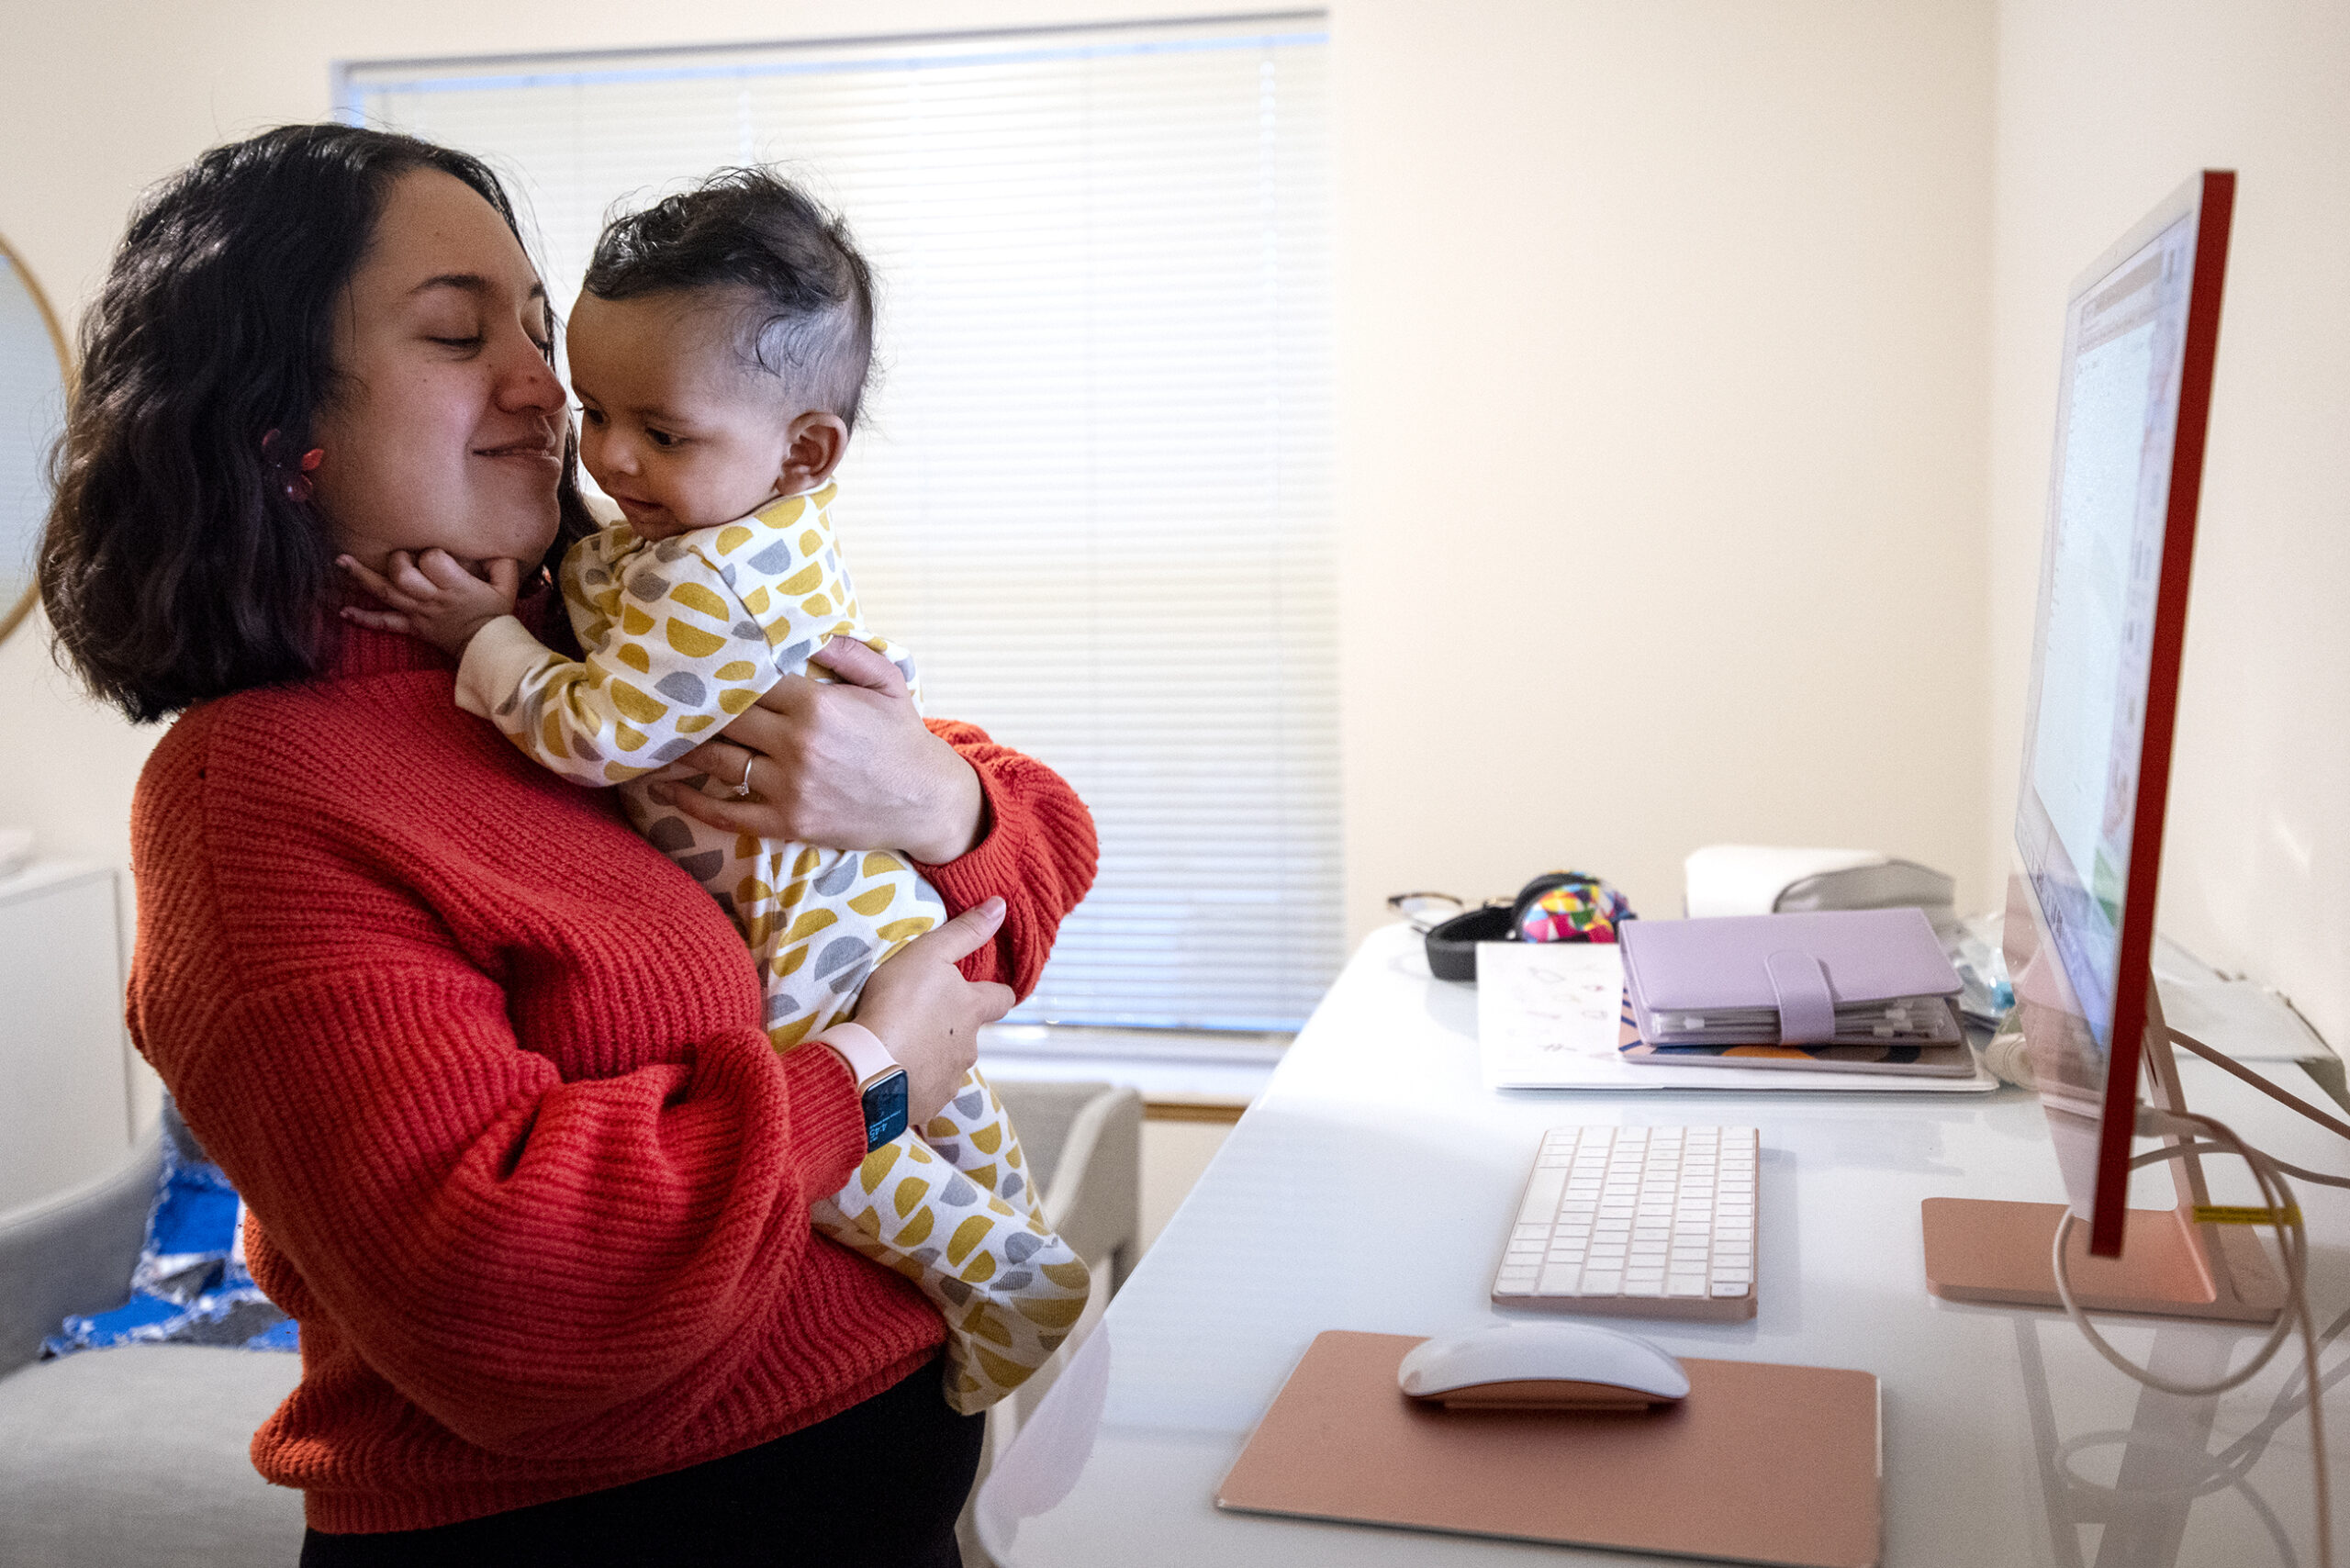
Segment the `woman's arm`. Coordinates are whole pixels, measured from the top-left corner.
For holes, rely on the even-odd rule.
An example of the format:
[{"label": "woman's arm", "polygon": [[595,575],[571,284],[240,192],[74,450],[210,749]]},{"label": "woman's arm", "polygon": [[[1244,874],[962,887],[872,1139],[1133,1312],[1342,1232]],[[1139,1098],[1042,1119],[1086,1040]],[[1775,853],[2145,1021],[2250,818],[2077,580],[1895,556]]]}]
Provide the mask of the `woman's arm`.
[{"label": "woman's arm", "polygon": [[754,799],[715,800],[681,782],[655,786],[665,803],[721,830],[842,848],[898,847],[912,855],[954,913],[1002,895],[1008,913],[993,944],[963,963],[967,977],[1007,982],[1024,997],[1033,989],[1062,920],[1091,889],[1099,847],[1091,813],[1068,783],[1044,764],[995,743],[975,725],[919,718],[893,664],[860,644],[837,639],[816,656],[843,678],[836,684],[786,678],[714,741],[687,755],[670,772],[739,778],[753,767]]},{"label": "woman's arm", "polygon": [[[337,821],[331,745],[289,731],[274,749],[210,745],[224,719],[218,709],[185,717],[151,757],[133,812],[141,929],[130,994],[133,1036],[259,1218],[268,1251],[300,1277],[300,1308],[427,1415],[472,1444],[505,1454],[635,1457],[648,1435],[722,1397],[797,1294],[822,1278],[808,1206],[845,1182],[866,1150],[851,1075],[829,1050],[777,1057],[757,1025],[757,985],[733,930],[690,883],[641,912],[598,916],[590,901],[546,912],[527,902],[492,920],[420,892],[420,882],[489,889],[468,868],[512,850],[495,834],[442,845],[447,828]],[[548,801],[522,856],[634,851],[636,843],[578,796]],[[566,1013],[578,986],[643,990],[657,1004],[615,1014],[610,995],[576,998],[621,1036],[600,1041]],[[641,917],[663,942],[656,969],[605,952]],[[588,966],[578,982],[544,980],[549,963]],[[592,815],[604,832],[583,837],[576,820]],[[516,990],[523,966],[542,979]]]},{"label": "woman's arm", "polygon": [[1032,757],[995,743],[976,725],[942,720],[926,724],[968,767],[983,793],[984,831],[968,851],[949,862],[919,867],[954,913],[975,906],[990,897],[1004,898],[1007,914],[993,941],[963,963],[963,973],[973,980],[1001,980],[1024,999],[1033,991],[1062,922],[1090,890],[1098,864],[1098,842],[1091,812],[1060,775]]}]

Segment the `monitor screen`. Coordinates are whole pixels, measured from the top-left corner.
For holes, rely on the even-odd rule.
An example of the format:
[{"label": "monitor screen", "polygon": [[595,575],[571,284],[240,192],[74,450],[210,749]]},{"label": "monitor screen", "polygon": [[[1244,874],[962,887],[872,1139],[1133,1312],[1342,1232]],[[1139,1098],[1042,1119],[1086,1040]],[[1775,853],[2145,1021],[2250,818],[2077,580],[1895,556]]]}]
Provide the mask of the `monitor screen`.
[{"label": "monitor screen", "polygon": [[2109,1048],[2124,905],[2142,765],[2156,591],[2162,565],[2196,224],[2192,213],[2177,220],[2073,305],[2041,589],[2038,670],[2028,723],[2018,842],[2058,958],[2098,1047]]},{"label": "monitor screen", "polygon": [[[2075,1208],[2092,1220],[2092,1251],[2118,1250],[2154,929],[2154,910],[2191,549],[2234,176],[2215,171],[2191,180],[2076,280],[2069,296],[2016,826],[2020,879],[2030,898],[2010,900],[2009,949],[2033,1070],[2053,1113],[2098,1120],[2093,1139],[2057,1137]],[[2079,1162],[2066,1149],[2086,1143]]]}]

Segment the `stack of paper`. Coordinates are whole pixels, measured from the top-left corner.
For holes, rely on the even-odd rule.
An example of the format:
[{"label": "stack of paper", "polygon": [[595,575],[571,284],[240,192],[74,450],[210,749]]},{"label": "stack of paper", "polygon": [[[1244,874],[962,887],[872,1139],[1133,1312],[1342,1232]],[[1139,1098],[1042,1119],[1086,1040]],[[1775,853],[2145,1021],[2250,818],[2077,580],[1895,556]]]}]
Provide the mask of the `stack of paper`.
[{"label": "stack of paper", "polygon": [[1642,1043],[1622,988],[1619,947],[1610,945],[1494,943],[1483,946],[1479,954],[1478,1014],[1482,1075],[1488,1088],[1641,1091],[1661,1088],[1725,1091],[1897,1091],[1908,1092],[1982,1092],[1997,1088],[1997,1080],[1978,1067],[1965,1044],[1919,1049],[1915,1065],[1903,1070],[1899,1050],[1887,1051],[1885,1065],[1873,1067],[1833,1059],[1841,1047],[1785,1052],[1779,1047],[1715,1047],[1712,1060],[1685,1050],[1659,1053]]}]

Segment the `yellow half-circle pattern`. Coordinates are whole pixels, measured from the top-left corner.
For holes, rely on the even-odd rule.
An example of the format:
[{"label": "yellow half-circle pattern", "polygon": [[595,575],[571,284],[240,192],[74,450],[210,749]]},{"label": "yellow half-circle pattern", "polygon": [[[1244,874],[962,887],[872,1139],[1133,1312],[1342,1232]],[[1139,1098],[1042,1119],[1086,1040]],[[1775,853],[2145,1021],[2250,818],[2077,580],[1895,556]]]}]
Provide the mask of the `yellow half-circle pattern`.
[{"label": "yellow half-circle pattern", "polygon": [[787,932],[783,940],[788,945],[797,944],[811,935],[837,923],[838,917],[830,910],[819,908],[805,912],[796,919]]},{"label": "yellow half-circle pattern", "polygon": [[1024,1296],[1016,1298],[1013,1304],[1017,1311],[1030,1321],[1047,1327],[1066,1329],[1073,1326],[1083,1312],[1086,1303],[1082,1296],[1056,1300],[1037,1300]]},{"label": "yellow half-circle pattern", "polygon": [[670,647],[689,658],[706,658],[721,651],[727,644],[724,637],[688,625],[673,616],[666,620],[665,634]]},{"label": "yellow half-circle pattern", "polygon": [[[612,705],[625,717],[638,723],[646,724],[656,722],[669,711],[671,706],[625,681],[616,678],[610,681]],[[638,745],[643,744],[640,735]]]},{"label": "yellow half-circle pattern", "polygon": [[1055,1283],[1071,1291],[1084,1291],[1090,1286],[1091,1271],[1081,1260],[1073,1260],[1066,1263],[1046,1263],[1039,1265],[1040,1271]]},{"label": "yellow half-circle pattern", "polygon": [[711,589],[699,583],[684,582],[672,587],[668,597],[675,601],[724,622],[732,620],[726,602]]},{"label": "yellow half-circle pattern", "polygon": [[949,1263],[959,1264],[994,1227],[984,1215],[974,1215],[965,1219],[953,1233],[946,1245],[946,1257]]},{"label": "yellow half-circle pattern", "polygon": [[881,1181],[901,1158],[901,1145],[893,1141],[870,1151],[860,1165],[857,1181],[867,1194],[877,1191]]},{"label": "yellow half-circle pattern", "polygon": [[962,1327],[966,1332],[1008,1350],[1013,1348],[1015,1343],[1012,1330],[990,1311],[985,1302],[976,1302],[963,1319]]},{"label": "yellow half-circle pattern", "polygon": [[619,648],[615,655],[618,661],[628,666],[642,674],[650,674],[650,658],[644,649],[635,643],[623,643]]}]

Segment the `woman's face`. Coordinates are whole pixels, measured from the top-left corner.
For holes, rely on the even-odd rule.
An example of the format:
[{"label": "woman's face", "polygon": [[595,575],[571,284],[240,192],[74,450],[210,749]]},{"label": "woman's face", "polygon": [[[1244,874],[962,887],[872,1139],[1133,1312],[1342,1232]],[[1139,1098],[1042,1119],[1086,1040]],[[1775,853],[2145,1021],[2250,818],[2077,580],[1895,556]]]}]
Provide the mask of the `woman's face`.
[{"label": "woman's face", "polygon": [[565,433],[564,391],[548,364],[545,292],[521,248],[491,205],[460,181],[437,170],[420,169],[401,176],[390,189],[365,253],[350,282],[335,332],[336,392],[316,420],[315,441],[324,454],[313,476],[314,499],[340,550],[378,566],[389,552],[439,546],[469,562],[506,556],[534,565],[553,541],[558,525],[556,489]]}]

